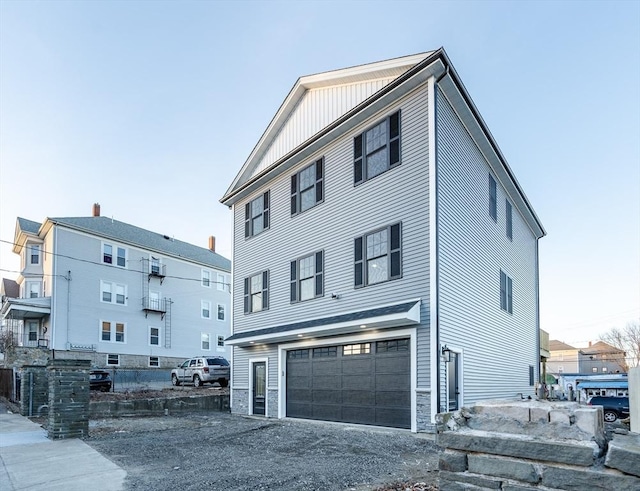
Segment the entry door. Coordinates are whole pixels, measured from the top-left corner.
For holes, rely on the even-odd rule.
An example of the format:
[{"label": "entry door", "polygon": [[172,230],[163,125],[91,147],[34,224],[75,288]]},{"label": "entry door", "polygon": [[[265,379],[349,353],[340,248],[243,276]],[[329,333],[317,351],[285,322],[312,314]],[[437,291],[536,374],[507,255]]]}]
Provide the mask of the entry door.
[{"label": "entry door", "polygon": [[252,393],[253,401],[253,415],[265,415],[266,384],[266,362],[255,362],[253,365],[253,395]]},{"label": "entry door", "polygon": [[459,409],[459,397],[460,393],[459,386],[459,354],[451,351],[450,354],[450,360],[447,364],[448,398],[448,411],[454,411]]}]

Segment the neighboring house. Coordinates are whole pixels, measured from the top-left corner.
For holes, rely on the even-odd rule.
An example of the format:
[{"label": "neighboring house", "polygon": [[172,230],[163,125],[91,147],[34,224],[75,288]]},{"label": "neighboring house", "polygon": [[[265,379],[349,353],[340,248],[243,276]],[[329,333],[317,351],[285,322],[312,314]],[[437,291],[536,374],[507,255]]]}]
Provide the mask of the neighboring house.
[{"label": "neighboring house", "polygon": [[210,238],[210,249],[202,248],[102,216],[96,203],[92,217],[48,218],[41,224],[22,218],[17,219],[13,251],[21,257],[21,266],[16,288],[4,294],[0,315],[7,325],[12,327],[18,346],[44,348],[54,351],[56,358],[90,359],[93,365],[104,367],[171,367],[185,358],[200,354],[230,355],[223,341],[230,334],[230,261],[215,252],[215,238]]},{"label": "neighboring house", "polygon": [[557,340],[556,340],[549,340],[549,351],[550,355],[547,361],[547,372],[556,375],[571,374],[575,374],[579,373],[578,353],[579,349]]},{"label": "neighboring house", "polygon": [[297,81],[221,201],[234,211],[233,321],[232,326],[232,409],[234,413],[337,421],[433,431],[435,415],[481,399],[534,395],[539,372],[538,293],[538,240],[546,233],[445,53],[441,50],[303,77]]},{"label": "neighboring house", "polygon": [[612,346],[602,341],[594,343],[590,342],[588,347],[579,350],[579,372],[583,374],[594,374],[623,373],[627,373],[626,353],[622,350]]}]

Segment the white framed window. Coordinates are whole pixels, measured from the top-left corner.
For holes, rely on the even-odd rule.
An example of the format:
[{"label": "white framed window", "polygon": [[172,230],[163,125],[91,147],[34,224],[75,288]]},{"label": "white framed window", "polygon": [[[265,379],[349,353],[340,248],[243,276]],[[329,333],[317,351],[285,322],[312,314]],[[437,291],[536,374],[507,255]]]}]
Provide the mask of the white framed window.
[{"label": "white framed window", "polygon": [[510,314],[514,313],[513,312],[512,297],[512,279],[504,272],[500,269],[500,308]]},{"label": "white framed window", "polygon": [[122,284],[113,283],[104,281],[101,281],[101,302],[122,305],[127,305],[127,286]]},{"label": "white framed window", "polygon": [[223,274],[218,273],[217,276],[217,288],[219,291],[223,291],[227,290],[227,285],[226,276]]},{"label": "white framed window", "polygon": [[609,369],[605,366],[606,367],[602,367],[602,372],[607,372],[608,370]]},{"label": "white framed window", "polygon": [[305,211],[324,201],[324,188],[323,184],[324,166],[324,159],[320,158],[291,177],[291,214],[292,216]]},{"label": "white framed window", "polygon": [[224,336],[219,335],[218,337],[217,335],[217,346],[220,347],[224,347],[225,345],[224,340]]},{"label": "white framed window", "polygon": [[102,263],[109,264],[124,268],[126,267],[127,259],[127,252],[125,248],[120,246],[115,246],[111,244],[107,243],[103,243],[102,248]]},{"label": "white framed window", "polygon": [[160,367],[159,358],[160,357],[154,356],[149,356],[149,360],[148,365],[150,367]]},{"label": "white framed window", "polygon": [[161,293],[157,291],[149,291],[149,295],[148,308],[155,311],[163,311],[163,307],[161,299]]},{"label": "white framed window", "polygon": [[123,323],[108,321],[102,321],[101,324],[100,338],[103,342],[126,343],[125,332],[125,324]]},{"label": "white framed window", "polygon": [[162,277],[164,276],[164,268],[162,263],[162,259],[160,257],[150,256],[149,263],[149,274],[153,276]]},{"label": "white framed window", "polygon": [[396,112],[363,133],[354,138],[354,184],[357,185],[385,172],[390,169],[400,165],[400,112]]},{"label": "white framed window", "polygon": [[119,366],[119,355],[117,354],[107,354],[107,360],[106,364],[109,366]]},{"label": "white framed window", "polygon": [[201,349],[204,350],[210,350],[210,334],[206,333],[201,333]]},{"label": "white framed window", "polygon": [[152,346],[160,346],[160,328],[156,327],[149,327],[149,345]]},{"label": "white framed window", "polygon": [[28,292],[27,293],[27,297],[30,298],[37,298],[41,296],[40,289],[40,282],[28,282],[27,285]]},{"label": "white framed window", "polygon": [[270,222],[270,191],[266,191],[265,193],[245,204],[245,238],[254,236],[269,228]]},{"label": "white framed window", "polygon": [[211,317],[211,302],[209,301],[202,300],[201,303],[201,314],[202,318],[206,319],[210,319]]},{"label": "white framed window", "polygon": [[244,279],[244,313],[250,313],[257,312],[268,309],[269,302],[268,299],[269,271],[264,271],[260,273]]},{"label": "white framed window", "polygon": [[40,264],[40,245],[36,244],[31,244],[29,247],[29,263],[35,265]]},{"label": "white framed window", "polygon": [[224,321],[226,317],[226,309],[224,304],[217,304],[217,320]]},{"label": "white framed window", "polygon": [[203,287],[205,287],[210,288],[211,284],[211,272],[207,270],[203,269],[201,273],[201,283]]},{"label": "white framed window", "polygon": [[38,341],[38,329],[39,325],[38,322],[30,321],[27,323],[28,335],[28,340],[30,344]]}]

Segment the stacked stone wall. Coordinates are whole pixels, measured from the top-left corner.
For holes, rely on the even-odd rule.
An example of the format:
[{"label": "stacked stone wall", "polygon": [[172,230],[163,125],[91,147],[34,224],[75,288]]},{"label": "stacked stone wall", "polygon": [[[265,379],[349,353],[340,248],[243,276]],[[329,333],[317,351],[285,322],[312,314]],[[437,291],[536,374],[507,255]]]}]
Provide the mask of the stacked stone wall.
[{"label": "stacked stone wall", "polygon": [[572,403],[552,403],[545,401],[519,401],[488,401],[464,408],[457,412],[438,415],[437,422],[438,428],[437,443],[444,448],[439,464],[440,490],[445,491],[491,489],[517,491],[532,490],[573,490],[582,489],[597,490],[640,491],[640,435],[631,433],[619,434],[609,443],[605,436],[602,407],[587,407]]},{"label": "stacked stone wall", "polygon": [[48,410],[48,401],[49,395],[48,378],[45,366],[33,365],[26,365],[19,371],[20,377],[20,413],[24,416],[29,416],[27,417],[46,415]]},{"label": "stacked stone wall", "polygon": [[81,438],[88,436],[90,389],[89,375],[91,364],[89,360],[62,360],[56,359],[49,362],[47,369],[49,388],[49,413],[47,428],[49,438],[54,439]]}]

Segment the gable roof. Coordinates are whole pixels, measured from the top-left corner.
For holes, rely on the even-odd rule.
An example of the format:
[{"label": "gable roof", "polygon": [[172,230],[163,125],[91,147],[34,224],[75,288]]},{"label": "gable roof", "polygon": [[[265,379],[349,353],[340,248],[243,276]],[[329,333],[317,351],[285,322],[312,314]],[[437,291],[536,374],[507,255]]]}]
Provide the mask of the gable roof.
[{"label": "gable roof", "polygon": [[227,272],[231,272],[231,261],[220,255],[206,248],[199,247],[189,243],[173,239],[165,235],[153,232],[116,220],[98,215],[97,217],[79,217],[47,218],[40,228],[40,232],[51,225],[56,225],[104,238],[150,250],[161,254],[191,261]]},{"label": "gable roof", "polygon": [[17,217],[17,225],[19,226],[20,230],[26,233],[37,235],[41,224],[37,222],[20,217]]},{"label": "gable roof", "polygon": [[622,350],[602,341],[598,341],[587,348],[584,348],[580,350],[581,353],[586,355],[597,354],[609,354],[624,353],[624,350]]},{"label": "gable roof", "polygon": [[549,343],[549,351],[573,350],[575,350],[578,348],[573,347],[558,340],[550,340]]},{"label": "gable roof", "polygon": [[17,298],[21,295],[19,295],[20,288],[17,282],[14,280],[3,278],[2,283],[0,294],[1,294],[7,297],[13,298]]},{"label": "gable roof", "polygon": [[[299,78],[221,200],[228,207],[248,197],[262,186],[320,150],[339,137],[349,132],[359,124],[434,76],[438,88],[443,91],[466,126],[468,131],[532,232],[538,239],[547,234],[534,210],[445,52],[442,47],[435,51]],[[327,91],[324,110],[332,103],[340,105],[341,111],[332,113],[333,121],[323,121],[324,126],[320,128],[312,122],[319,114],[312,104],[305,106],[305,97],[318,87],[335,88],[334,92]],[[374,82],[383,81],[372,93],[364,91],[366,97],[357,97],[345,103],[344,86],[346,80],[362,87],[369,83],[368,88],[376,87]],[[286,141],[278,141],[279,134],[294,117],[300,124],[291,124],[297,130],[306,125],[295,138],[288,133]]]}]

